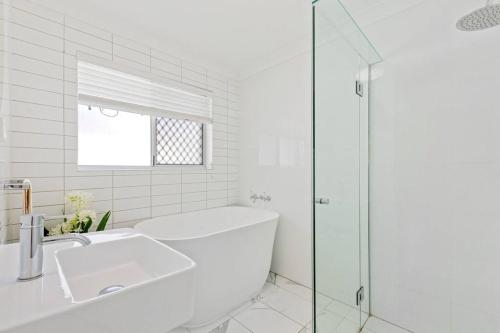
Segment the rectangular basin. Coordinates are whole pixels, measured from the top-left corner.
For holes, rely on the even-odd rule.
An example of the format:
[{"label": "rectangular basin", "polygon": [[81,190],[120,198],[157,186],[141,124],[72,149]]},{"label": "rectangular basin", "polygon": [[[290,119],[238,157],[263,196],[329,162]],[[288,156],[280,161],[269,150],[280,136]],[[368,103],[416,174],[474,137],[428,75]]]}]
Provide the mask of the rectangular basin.
[{"label": "rectangular basin", "polygon": [[58,251],[55,255],[63,288],[66,295],[71,298],[73,303],[77,303],[81,315],[90,316],[107,332],[159,332],[164,333],[186,322],[193,316],[194,306],[195,274],[195,264],[191,259],[160,243],[146,236],[138,234],[133,236],[94,244],[84,247],[75,247]]},{"label": "rectangular basin", "polygon": [[[105,242],[86,247],[77,247],[61,250],[56,253],[56,259],[69,291],[74,302],[90,300],[106,293],[106,288],[117,291],[147,283],[168,278],[168,276],[177,274],[189,269],[193,266],[193,262],[188,258],[171,249],[145,236],[138,235],[133,237]],[[121,286],[113,289],[112,286]]]}]

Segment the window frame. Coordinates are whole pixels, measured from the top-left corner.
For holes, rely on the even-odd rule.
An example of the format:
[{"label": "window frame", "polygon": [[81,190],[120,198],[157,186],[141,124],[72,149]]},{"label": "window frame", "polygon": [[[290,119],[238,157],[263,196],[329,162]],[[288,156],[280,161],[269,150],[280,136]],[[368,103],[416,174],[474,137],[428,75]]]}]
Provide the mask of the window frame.
[{"label": "window frame", "polygon": [[[82,165],[78,164],[78,156],[76,162],[77,170],[81,171],[104,170],[142,170],[146,171],[167,168],[197,168],[205,170],[212,169],[213,157],[213,91],[207,88],[185,83],[181,81],[170,79],[126,65],[118,64],[111,60],[107,60],[85,53],[77,52],[77,63],[82,62],[91,64],[107,68],[154,81],[156,83],[191,93],[202,95],[210,98],[210,117],[207,119],[196,119],[196,116],[192,118],[187,117],[186,120],[198,122],[203,125],[203,164],[199,165],[188,164],[168,165],[155,163],[156,145],[156,116],[169,117],[161,114],[164,110],[146,106],[133,107],[131,108],[136,110],[129,110],[130,104],[124,102],[102,98],[92,99],[93,101],[86,99],[90,96],[83,95],[83,101],[79,92],[78,90],[75,108],[77,113],[79,105],[85,105],[100,106],[106,109],[114,109],[120,112],[134,112],[149,115],[151,127],[150,131],[151,135],[150,142],[150,166],[104,165]],[[78,134],[78,128],[79,124],[77,115],[77,157],[78,155],[78,142],[80,138]],[[180,120],[183,114],[178,114]],[[175,116],[170,118],[179,118]],[[144,110],[144,113],[139,111]]]},{"label": "window frame", "polygon": [[[203,164],[156,164],[157,148],[157,132],[156,119],[161,115],[147,115],[150,119],[150,165],[145,166],[123,165],[82,165],[78,163],[78,141],[80,140],[79,131],[79,122],[77,116],[77,169],[80,171],[117,170],[156,170],[166,168],[201,168],[208,170],[212,168],[212,144],[212,124],[206,122],[198,121],[198,123],[202,125],[202,156]],[[86,103],[78,103],[76,111],[78,114],[80,105],[86,106]],[[118,112],[129,112],[127,111],[115,110]],[[188,121],[194,121],[189,119],[184,119]],[[96,107],[96,105],[91,105],[91,107]],[[163,118],[167,118],[164,115]]]}]

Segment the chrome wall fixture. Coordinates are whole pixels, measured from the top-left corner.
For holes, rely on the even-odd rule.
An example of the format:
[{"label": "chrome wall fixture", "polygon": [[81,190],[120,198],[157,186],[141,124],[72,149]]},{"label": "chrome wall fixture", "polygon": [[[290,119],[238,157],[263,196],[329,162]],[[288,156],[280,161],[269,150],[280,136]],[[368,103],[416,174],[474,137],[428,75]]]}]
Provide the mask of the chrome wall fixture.
[{"label": "chrome wall fixture", "polygon": [[23,214],[32,214],[32,186],[30,180],[26,179],[10,179],[3,182],[3,190],[7,191],[11,191],[22,190],[23,192]]},{"label": "chrome wall fixture", "polygon": [[272,197],[264,192],[259,194],[257,194],[253,192],[251,192],[250,198],[253,203],[256,203],[256,201],[270,202],[272,199]]}]

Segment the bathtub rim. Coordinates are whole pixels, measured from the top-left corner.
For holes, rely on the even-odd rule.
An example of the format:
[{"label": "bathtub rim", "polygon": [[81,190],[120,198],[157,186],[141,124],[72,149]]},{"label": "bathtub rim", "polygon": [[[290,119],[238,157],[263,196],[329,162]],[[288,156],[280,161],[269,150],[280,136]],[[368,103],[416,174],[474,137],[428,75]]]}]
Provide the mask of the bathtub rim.
[{"label": "bathtub rim", "polygon": [[[176,241],[185,241],[208,238],[225,233],[241,229],[245,229],[251,226],[257,225],[268,222],[274,222],[278,223],[280,216],[278,212],[271,210],[264,209],[245,206],[239,206],[234,205],[230,206],[227,206],[205,209],[198,211],[182,213],[175,214],[152,218],[140,222],[135,225],[134,229],[156,240],[161,241],[173,242]],[[189,214],[204,211],[223,209],[224,208],[242,208],[264,212],[272,214],[269,218],[265,219],[260,219],[256,221],[233,227],[231,227],[197,236],[189,237],[181,237],[171,238],[150,233],[142,229],[141,226],[151,221],[161,219],[168,219],[169,217]]]}]

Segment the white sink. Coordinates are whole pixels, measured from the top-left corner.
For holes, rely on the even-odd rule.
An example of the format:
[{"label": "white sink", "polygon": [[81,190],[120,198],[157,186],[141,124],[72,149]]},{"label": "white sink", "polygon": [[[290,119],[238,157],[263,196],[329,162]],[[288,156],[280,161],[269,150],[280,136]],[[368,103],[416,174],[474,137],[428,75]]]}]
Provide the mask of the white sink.
[{"label": "white sink", "polygon": [[[195,264],[191,259],[148,237],[134,232],[129,229],[101,233],[89,234],[92,244],[84,248],[75,244],[46,247],[44,276],[31,282],[0,281],[0,297],[16,297],[10,309],[0,310],[0,332],[49,332],[102,333],[153,332],[164,333],[187,322],[193,316],[195,280]],[[0,261],[2,257],[2,250],[7,250],[0,245]]]}]

